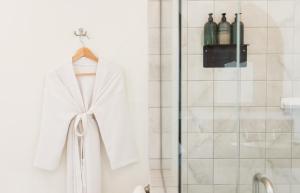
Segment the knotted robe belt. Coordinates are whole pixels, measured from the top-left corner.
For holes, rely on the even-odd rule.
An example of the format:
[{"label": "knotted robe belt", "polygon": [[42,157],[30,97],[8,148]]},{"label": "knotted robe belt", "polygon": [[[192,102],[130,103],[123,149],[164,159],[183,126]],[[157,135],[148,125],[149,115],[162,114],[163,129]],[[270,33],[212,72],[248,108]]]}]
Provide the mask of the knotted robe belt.
[{"label": "knotted robe belt", "polygon": [[88,118],[93,118],[93,113],[92,111],[88,111],[88,112],[77,114],[74,119],[73,130],[73,141],[72,145],[73,153],[72,151],[73,168],[74,172],[73,185],[74,193],[87,193],[87,189],[86,170],[85,147],[85,135],[87,131],[88,125]]}]

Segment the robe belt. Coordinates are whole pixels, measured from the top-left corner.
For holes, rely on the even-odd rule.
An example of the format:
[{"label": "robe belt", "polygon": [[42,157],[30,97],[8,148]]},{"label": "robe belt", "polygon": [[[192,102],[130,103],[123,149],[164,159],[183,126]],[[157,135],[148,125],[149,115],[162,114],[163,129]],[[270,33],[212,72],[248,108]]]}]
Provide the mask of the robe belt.
[{"label": "robe belt", "polygon": [[79,156],[79,160],[75,159],[74,157],[73,163],[75,179],[74,180],[74,188],[75,192],[73,193],[87,193],[86,173],[85,158],[85,138],[84,138],[87,131],[88,123],[88,117],[93,115],[93,112],[89,111],[87,112],[78,114],[75,116],[74,125],[73,130],[74,128],[74,133],[73,150],[74,150],[73,154],[77,155],[77,152]]}]

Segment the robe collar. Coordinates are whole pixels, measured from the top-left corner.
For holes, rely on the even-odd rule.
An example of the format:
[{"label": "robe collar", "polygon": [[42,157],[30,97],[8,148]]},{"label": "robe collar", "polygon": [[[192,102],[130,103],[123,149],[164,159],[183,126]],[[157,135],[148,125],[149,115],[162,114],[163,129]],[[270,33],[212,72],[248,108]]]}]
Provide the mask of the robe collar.
[{"label": "robe collar", "polygon": [[[79,107],[81,112],[85,112],[89,110],[89,107],[85,107],[81,91],[80,92],[80,87],[74,71],[73,64],[72,62],[67,62],[67,63],[58,68],[56,71],[59,78],[65,86],[71,96],[74,100],[74,101],[78,106]],[[96,94],[99,86],[99,78],[101,75],[102,77],[104,72],[102,70],[103,66],[102,62],[98,62],[97,66],[96,71],[94,86],[92,92],[92,102],[91,107],[95,103],[95,99],[97,98]]]}]

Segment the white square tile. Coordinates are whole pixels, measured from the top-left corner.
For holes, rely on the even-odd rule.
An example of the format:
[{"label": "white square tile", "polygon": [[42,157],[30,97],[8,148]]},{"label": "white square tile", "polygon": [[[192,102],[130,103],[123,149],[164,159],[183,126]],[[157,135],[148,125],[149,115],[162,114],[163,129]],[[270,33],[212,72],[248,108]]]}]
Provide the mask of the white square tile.
[{"label": "white square tile", "polygon": [[253,0],[249,1],[242,1],[242,22],[244,22],[244,25],[248,27],[266,27],[267,25],[267,20],[268,16],[267,11],[267,0]]},{"label": "white square tile", "polygon": [[293,184],[295,184],[300,185],[300,159],[292,159],[292,174]]},{"label": "white square tile", "polygon": [[214,80],[238,80],[240,78],[239,73],[239,69],[237,68],[215,68],[214,71]]},{"label": "white square tile", "polygon": [[253,183],[253,176],[258,173],[265,173],[265,160],[263,159],[243,159],[241,160],[240,161],[240,184],[249,184],[249,185]]},{"label": "white square tile", "polygon": [[159,27],[160,25],[160,2],[158,1],[148,1],[148,27]]},{"label": "white square tile", "polygon": [[204,41],[203,39],[204,35],[203,28],[188,28],[187,43],[188,50],[188,54],[201,54],[203,53],[203,49]]},{"label": "white square tile", "polygon": [[291,158],[291,133],[267,133],[266,136],[267,142],[266,140],[267,149],[266,154],[268,158]]},{"label": "white square tile", "polygon": [[188,175],[187,177],[188,173],[188,159],[182,159],[181,168],[182,166],[181,172],[182,176],[181,174],[181,180],[183,185],[189,184],[188,183]]},{"label": "white square tile", "polygon": [[[181,48],[182,46],[181,50],[183,55],[187,55],[188,54],[189,46],[188,48],[189,44],[189,33],[190,33],[192,33],[191,31],[189,32],[189,30],[188,30],[189,28],[182,28],[181,33],[182,33],[181,38]],[[197,36],[195,37],[193,38],[195,38],[199,37]],[[196,35],[198,34],[194,34],[192,35]],[[200,40],[201,42],[201,38],[200,36]],[[193,47],[189,48],[192,49],[192,48]],[[192,39],[191,40],[192,42]]]},{"label": "white square tile", "polygon": [[161,54],[171,54],[175,51],[173,50],[174,48],[174,43],[173,38],[171,34],[173,33],[173,29],[171,28],[164,28],[160,29],[161,31],[160,45],[161,50]]},{"label": "white square tile", "polygon": [[267,79],[270,80],[291,80],[293,79],[294,69],[294,56],[290,54],[280,55],[282,54],[268,54],[267,57]]},{"label": "white square tile", "polygon": [[262,54],[266,52],[267,48],[267,29],[266,27],[264,28],[246,28],[244,29],[245,37],[245,43],[248,44],[249,44],[248,49],[248,53],[251,54],[258,54],[256,53]]},{"label": "white square tile", "polygon": [[182,6],[181,12],[182,12],[181,16],[182,20],[181,19],[182,25],[182,26],[186,28],[187,26],[188,28],[188,4],[189,0],[182,0],[182,3],[181,8]]},{"label": "white square tile", "polygon": [[284,97],[288,97],[292,96],[292,92],[293,90],[292,86],[292,82],[288,81],[268,81],[267,84],[267,106],[277,106],[279,107],[281,103],[281,98]]},{"label": "white square tile", "polygon": [[159,159],[161,157],[160,150],[161,145],[160,140],[160,133],[154,132],[150,132],[149,135],[149,141],[150,141],[152,142],[150,143],[154,145],[149,146],[149,158]]},{"label": "white square tile", "polygon": [[240,84],[236,81],[215,81],[214,84],[214,102],[215,106],[237,106],[239,101],[238,100],[238,84]]},{"label": "white square tile", "polygon": [[268,45],[267,49],[268,53],[292,53],[294,44],[293,41],[294,41],[293,36],[294,38],[294,32],[292,28],[281,28],[277,27],[275,28],[269,28],[268,31]]},{"label": "white square tile", "polygon": [[242,106],[265,106],[266,104],[266,85],[265,81],[242,81],[241,84],[241,102]]},{"label": "white square tile", "polygon": [[214,162],[214,183],[217,184],[236,184],[238,175],[238,160],[236,159],[215,159]]},{"label": "white square tile", "polygon": [[[166,80],[171,81],[175,79],[176,79],[177,73],[176,65],[174,65],[174,60],[173,62],[174,56],[170,54],[165,54],[167,55],[162,55],[160,56],[161,58],[160,72],[161,80]],[[182,64],[182,77],[184,78],[186,71],[186,66],[183,62]],[[183,79],[181,80],[185,80],[187,79]]]},{"label": "white square tile", "polygon": [[291,193],[296,193],[300,192],[300,185],[292,185],[291,188]]},{"label": "white square tile", "polygon": [[[182,76],[181,78],[184,82],[184,80],[188,80],[188,55],[186,54],[182,54],[181,67],[181,76]],[[177,65],[174,65],[174,61],[170,62],[172,63],[173,70],[172,71],[173,76],[172,79],[176,79],[178,71],[177,73]],[[170,58],[174,59],[174,55],[173,56],[172,54]]]},{"label": "white square tile", "polygon": [[300,133],[292,133],[292,157],[295,158],[300,158]]},{"label": "white square tile", "polygon": [[296,97],[300,97],[300,81],[293,81],[293,96]]},{"label": "white square tile", "polygon": [[162,107],[160,108],[161,112],[161,126],[162,132],[166,133],[167,132],[172,132],[173,127],[172,126],[174,119],[177,119],[174,116],[174,112],[178,111],[177,110],[176,108],[168,107]]},{"label": "white square tile", "polygon": [[243,158],[265,158],[265,145],[266,137],[265,133],[241,133],[240,136],[240,157]]},{"label": "white square tile", "polygon": [[292,74],[293,80],[300,80],[300,73],[297,72],[300,72],[300,65],[298,65],[300,62],[300,54],[294,54],[293,56],[294,60],[293,62],[294,66],[293,69],[294,69]]},{"label": "white square tile", "polygon": [[[188,105],[188,97],[189,97],[188,93],[189,95],[188,90],[188,81],[182,81],[181,86],[181,91],[182,97],[181,95],[182,99],[181,97],[181,103],[182,107],[187,107]],[[176,83],[175,80],[174,83]]]},{"label": "white square tile", "polygon": [[160,82],[158,81],[149,81],[149,107],[160,107]]},{"label": "white square tile", "polygon": [[236,185],[214,185],[214,193],[232,193],[236,191]]},{"label": "white square tile", "polygon": [[150,158],[149,161],[149,165],[151,170],[157,170],[161,169],[160,164],[160,159],[154,159]]},{"label": "white square tile", "polygon": [[151,189],[151,191],[153,186],[153,188],[156,187],[162,187],[163,183],[162,185],[162,178],[161,174],[159,170],[152,170],[150,174],[150,177],[151,187],[152,185]]},{"label": "white square tile", "polygon": [[268,25],[273,27],[284,26],[293,26],[294,22],[294,11],[295,1],[289,0],[285,0],[283,1],[269,1],[268,6]]},{"label": "white square tile", "polygon": [[[183,133],[187,133],[188,131],[188,125],[189,117],[188,108],[186,107],[181,107],[181,130]],[[176,106],[175,108],[172,109],[174,109],[173,113],[176,112],[178,112],[178,110]],[[173,120],[175,117],[177,116],[173,116]],[[173,124],[173,121],[172,122]]]},{"label": "white square tile", "polygon": [[299,23],[295,28],[294,26],[294,40],[293,42],[294,52],[299,54],[300,52],[300,17],[298,17]]},{"label": "white square tile", "polygon": [[161,97],[160,95],[161,101],[161,106],[164,107],[170,107],[174,106],[175,103],[174,99],[175,101],[175,99],[172,94],[173,94],[174,90],[172,89],[174,89],[173,84],[174,86],[174,82],[172,81],[162,81],[160,82],[161,88]]},{"label": "white square tile", "polygon": [[209,108],[204,108],[206,107],[202,108],[189,108],[188,113],[188,132],[191,133],[202,133],[213,132],[213,108],[207,107]]},{"label": "white square tile", "polygon": [[211,159],[189,159],[188,162],[188,184],[193,184],[198,185],[202,184],[203,185],[208,185],[213,183],[213,163]]},{"label": "white square tile", "polygon": [[213,69],[203,67],[203,55],[189,55],[188,58],[188,80],[213,80]]},{"label": "white square tile", "polygon": [[265,107],[242,107],[240,113],[240,132],[254,133],[257,132],[265,132],[266,128],[266,111]]},{"label": "white square tile", "polygon": [[160,113],[160,108],[149,108],[149,131],[152,132],[156,133],[160,133],[160,125],[161,123],[160,116],[161,118]]},{"label": "white square tile", "polygon": [[234,0],[227,0],[225,1],[215,1],[215,17],[218,24],[221,21],[222,13],[226,13],[226,17],[228,22],[232,23],[233,22],[235,17],[235,13],[241,12],[238,9],[238,1]]},{"label": "white square tile", "polygon": [[164,27],[175,27],[171,15],[172,17],[173,11],[172,13],[173,9],[172,11],[173,6],[173,2],[171,1],[160,1],[161,3],[161,26]]},{"label": "white square tile", "polygon": [[152,29],[148,29],[148,33],[149,45],[148,44],[149,48],[148,53],[150,54],[154,54],[159,55],[160,53],[160,29],[158,28],[150,28]]},{"label": "white square tile", "polygon": [[151,188],[151,193],[165,193],[164,189],[161,185],[161,187],[155,187],[155,186],[151,184],[152,185]]},{"label": "white square tile", "polygon": [[[182,157],[184,158],[188,158],[188,135],[187,133],[183,133],[181,139],[182,143],[181,141],[181,149]],[[170,159],[171,161],[171,158]]]},{"label": "white square tile", "polygon": [[167,132],[166,134],[166,132],[161,134],[161,146],[159,147],[163,147],[162,152],[161,150],[161,155],[162,157],[167,159],[171,159],[173,150],[172,143],[173,137],[172,139],[173,135],[171,132]]},{"label": "white square tile", "polygon": [[238,154],[238,143],[239,145],[238,138],[239,140],[238,134],[234,133],[215,133],[214,136],[214,158],[237,158]]},{"label": "white square tile", "polygon": [[149,80],[160,80],[160,55],[149,55]]},{"label": "white square tile", "polygon": [[273,132],[271,133],[278,132],[283,132],[287,133],[292,131],[293,127],[293,121],[291,115],[288,114],[284,112],[278,107],[268,107],[267,110],[267,114],[266,131],[269,132]]},{"label": "white square tile", "polygon": [[192,107],[203,106],[212,106],[213,104],[213,82],[211,81],[189,81],[188,84],[188,105]]},{"label": "white square tile", "polygon": [[213,134],[211,133],[204,133],[198,134],[192,133],[194,134],[188,134],[188,157],[191,158],[212,158],[213,156]]},{"label": "white square tile", "polygon": [[211,185],[189,185],[188,188],[188,193],[200,193],[198,192],[205,193],[214,193],[214,189],[213,187],[215,186]]},{"label": "white square tile", "polygon": [[241,80],[266,80],[266,55],[264,54],[249,54],[248,56],[247,63],[247,67],[239,69],[241,70]]},{"label": "white square tile", "polygon": [[252,193],[252,188],[253,190],[252,185],[239,185],[239,189],[238,193]]},{"label": "white square tile", "polygon": [[204,27],[204,25],[208,20],[208,15],[209,13],[213,13],[214,9],[214,2],[212,1],[188,1],[188,27]]},{"label": "white square tile", "polygon": [[291,182],[291,159],[268,159],[267,162],[267,168],[266,173],[271,180],[272,178],[272,180],[274,184],[288,184],[288,186]]},{"label": "white square tile", "polygon": [[274,191],[280,193],[284,193],[292,191],[290,190],[291,188],[289,184],[287,185],[281,185],[275,184],[274,187]]},{"label": "white square tile", "polygon": [[214,108],[214,131],[215,133],[220,132],[226,133],[229,132],[229,133],[234,132],[238,132],[239,124],[239,111],[237,108],[231,107],[218,107]]}]

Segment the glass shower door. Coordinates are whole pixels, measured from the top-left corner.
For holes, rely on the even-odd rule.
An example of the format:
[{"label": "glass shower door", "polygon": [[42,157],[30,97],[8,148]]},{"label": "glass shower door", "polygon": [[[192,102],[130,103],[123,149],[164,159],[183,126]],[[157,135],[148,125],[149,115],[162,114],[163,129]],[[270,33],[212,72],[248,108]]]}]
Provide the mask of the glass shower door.
[{"label": "glass shower door", "polygon": [[[223,13],[226,13],[226,21],[231,25],[235,20],[235,13],[241,13],[241,1],[227,1],[207,0],[203,1],[189,0],[181,0],[182,7],[181,22],[181,35],[182,39],[181,56],[181,125],[180,129],[181,133],[181,192],[196,193],[221,193],[225,192],[236,193],[241,189],[249,191],[251,188],[251,175],[246,176],[244,181],[241,177],[241,156],[240,145],[241,137],[240,135],[241,123],[240,119],[241,113],[242,88],[249,85],[241,83],[241,66],[246,69],[245,64],[247,53],[247,46],[236,46],[241,44],[240,40],[241,34],[233,37],[231,29],[228,33],[224,27],[225,19]],[[210,12],[213,14],[213,19],[218,25],[217,38],[217,42],[209,42],[205,36],[205,31],[204,27],[208,20]],[[249,98],[245,97],[246,101],[249,102]],[[236,25],[239,30],[241,25]],[[241,182],[246,185],[241,187]],[[248,43],[246,37],[244,42]]]},{"label": "glass shower door", "polygon": [[[273,183],[275,193],[300,193],[300,91],[300,56],[300,19],[299,15],[300,0],[246,0],[242,1],[226,0],[180,0],[181,6],[181,56],[180,96],[181,100],[180,113],[181,124],[179,128],[181,150],[180,154],[180,191],[191,193],[248,193],[252,192],[252,183],[254,175],[258,173],[265,174]],[[213,13],[215,23],[220,23],[222,13],[226,13],[227,19],[232,25],[236,13],[242,13],[239,19],[244,23],[244,31],[235,36],[236,43],[242,46],[237,46],[232,42],[228,45],[204,45],[204,25],[207,21],[209,13]],[[232,46],[235,46],[235,57],[233,63],[227,61],[232,59]],[[244,46],[239,39],[244,36]],[[238,23],[237,32],[243,27]],[[265,192],[262,185],[261,192]]]}]

